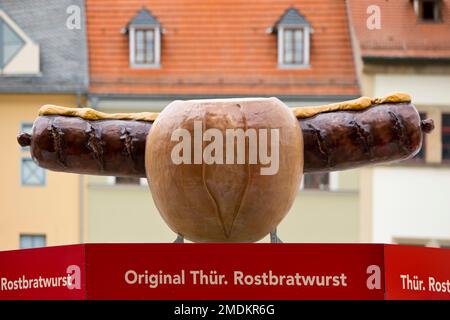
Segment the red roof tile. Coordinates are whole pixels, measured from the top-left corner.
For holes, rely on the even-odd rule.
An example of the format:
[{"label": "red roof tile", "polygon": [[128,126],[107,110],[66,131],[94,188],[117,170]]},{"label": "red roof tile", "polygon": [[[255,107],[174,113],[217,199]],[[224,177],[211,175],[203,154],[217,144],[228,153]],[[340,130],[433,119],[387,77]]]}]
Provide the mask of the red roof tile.
[{"label": "red roof tile", "polygon": [[[413,1],[409,0],[348,0],[351,19],[361,50],[362,55],[366,57],[422,58],[450,58],[450,0],[442,0],[441,3],[442,22],[436,23],[424,22],[417,18],[413,5]],[[370,30],[367,26],[367,18],[371,15],[367,13],[367,8],[372,5],[379,6],[381,14],[381,29]]]},{"label": "red roof tile", "polygon": [[[94,93],[186,94],[210,95],[359,95],[356,78],[344,1],[328,0],[319,1],[311,0],[218,0],[212,1],[190,0],[87,0],[87,18],[90,64],[90,90]],[[296,7],[310,22],[314,31],[311,42],[311,68],[302,70],[285,70],[277,68],[277,44],[275,34],[267,34],[267,28],[272,27],[290,6]],[[133,69],[129,67],[128,54],[128,36],[120,31],[143,6],[149,9],[165,29],[162,39],[161,69]]]}]

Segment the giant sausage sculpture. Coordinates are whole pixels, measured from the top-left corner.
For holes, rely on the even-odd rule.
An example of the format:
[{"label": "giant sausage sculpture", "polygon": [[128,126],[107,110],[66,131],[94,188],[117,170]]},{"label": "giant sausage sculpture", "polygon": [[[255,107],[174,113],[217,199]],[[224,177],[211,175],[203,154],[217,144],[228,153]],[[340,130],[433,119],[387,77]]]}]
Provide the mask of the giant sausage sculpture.
[{"label": "giant sausage sculpture", "polygon": [[[365,97],[350,101],[325,106],[289,108],[276,98],[259,98],[174,101],[160,113],[107,114],[88,108],[67,108],[48,105],[41,108],[30,134],[20,133],[17,140],[21,146],[31,146],[32,159],[40,166],[51,170],[75,173],[148,178],[154,201],[162,216],[174,232],[193,241],[202,242],[250,242],[257,241],[276,228],[293,203],[303,172],[322,172],[354,168],[366,165],[398,161],[413,157],[420,150],[424,133],[428,133],[434,128],[432,119],[422,120],[407,94],[396,93],[383,98],[372,99]],[[191,136],[193,141],[184,141]]]}]

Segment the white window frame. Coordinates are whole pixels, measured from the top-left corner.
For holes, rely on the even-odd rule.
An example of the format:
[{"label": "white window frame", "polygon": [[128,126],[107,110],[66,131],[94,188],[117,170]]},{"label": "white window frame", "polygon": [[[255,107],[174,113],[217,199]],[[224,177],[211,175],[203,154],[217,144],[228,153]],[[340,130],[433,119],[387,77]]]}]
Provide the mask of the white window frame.
[{"label": "white window frame", "polygon": [[[107,179],[107,184],[110,185],[122,186],[126,184],[120,184],[116,183],[116,176],[108,176]],[[130,184],[130,186],[148,186],[148,183],[147,178],[140,178],[140,182],[139,185]]]},{"label": "white window frame", "polygon": [[[278,49],[278,67],[285,69],[302,69],[310,67],[310,40],[311,28],[305,25],[283,25],[278,27],[277,35]],[[289,64],[284,63],[284,29],[303,29],[303,51],[304,63],[300,64],[295,63]]]},{"label": "white window frame", "polygon": [[339,172],[335,171],[331,171],[333,172],[329,172],[329,191],[339,191]]},{"label": "white window frame", "polygon": [[[130,67],[135,68],[160,68],[161,64],[160,65],[161,39],[161,31],[160,27],[156,26],[141,25],[134,25],[129,27],[129,55]],[[154,30],[154,44],[155,52],[154,63],[137,63],[135,60],[135,38],[137,29],[140,30]]]}]

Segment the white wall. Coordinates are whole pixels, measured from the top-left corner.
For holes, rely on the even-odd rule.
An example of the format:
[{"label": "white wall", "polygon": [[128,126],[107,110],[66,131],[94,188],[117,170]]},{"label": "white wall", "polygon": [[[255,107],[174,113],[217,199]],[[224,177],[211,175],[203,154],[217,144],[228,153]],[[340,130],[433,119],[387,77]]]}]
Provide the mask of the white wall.
[{"label": "white wall", "polygon": [[383,96],[394,91],[400,91],[408,93],[412,95],[413,102],[416,104],[433,105],[448,105],[450,100],[450,75],[434,75],[418,74],[414,75],[410,74],[377,74],[374,78],[374,96]]},{"label": "white wall", "polygon": [[394,238],[418,238],[437,239],[445,241],[450,240],[450,168],[414,167],[396,167],[378,167],[373,169],[373,209],[372,213],[373,221],[373,242],[391,243]]},{"label": "white wall", "polygon": [[35,44],[30,42],[26,42],[24,46],[12,59],[6,66],[3,70],[3,74],[13,74],[17,75],[24,74],[30,75],[31,74],[39,74],[40,70],[40,62],[39,60],[40,50],[39,46]]}]

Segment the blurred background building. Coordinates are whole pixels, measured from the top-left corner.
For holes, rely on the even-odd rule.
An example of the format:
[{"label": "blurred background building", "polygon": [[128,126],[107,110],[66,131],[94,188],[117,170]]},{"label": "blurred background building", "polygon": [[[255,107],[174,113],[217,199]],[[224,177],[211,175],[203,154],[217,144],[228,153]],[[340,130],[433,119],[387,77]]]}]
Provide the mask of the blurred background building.
[{"label": "blurred background building", "polygon": [[[365,168],[360,171],[360,240],[368,242],[380,242],[438,246],[450,246],[450,240],[450,78],[450,1],[442,0],[402,0],[392,1],[353,0],[347,1],[361,90],[364,95],[379,96],[393,90],[408,92],[412,95],[413,101],[423,117],[433,118],[436,128],[430,135],[426,135],[424,146],[421,151],[414,159],[394,165]],[[379,29],[370,18],[379,13]]]},{"label": "blurred background building", "polygon": [[[450,157],[450,0],[400,0],[387,2],[379,0],[268,1],[232,1],[161,0],[14,1],[0,0],[0,106],[5,118],[0,137],[7,152],[1,161],[0,249],[85,242],[170,242],[176,237],[164,223],[153,203],[145,179],[85,176],[48,172],[37,167],[29,160],[29,151],[20,148],[15,140],[18,130],[28,130],[41,105],[88,106],[106,112],[160,111],[174,99],[276,96],[292,107],[326,104],[355,98],[361,95],[380,96],[396,91],[409,92],[424,117],[432,117],[437,127],[426,139],[425,147],[415,158],[399,164],[305,176],[293,207],[278,229],[280,238],[287,242],[387,242],[442,246],[450,244],[450,169],[446,162]],[[81,22],[78,28],[69,22],[77,17],[77,11]]]},{"label": "blurred background building", "polygon": [[71,30],[66,27],[66,8],[73,4],[83,10],[83,1],[61,0],[32,0],[14,1],[0,0],[0,110],[2,117],[2,123],[0,129],[0,142],[3,148],[0,166],[0,249],[10,249],[69,243],[76,243],[80,241],[80,177],[73,175],[65,175],[47,171],[37,166],[31,159],[29,148],[21,148],[15,140],[18,131],[30,131],[40,106],[46,104],[65,105],[75,107],[83,105],[88,86],[86,29]]}]

